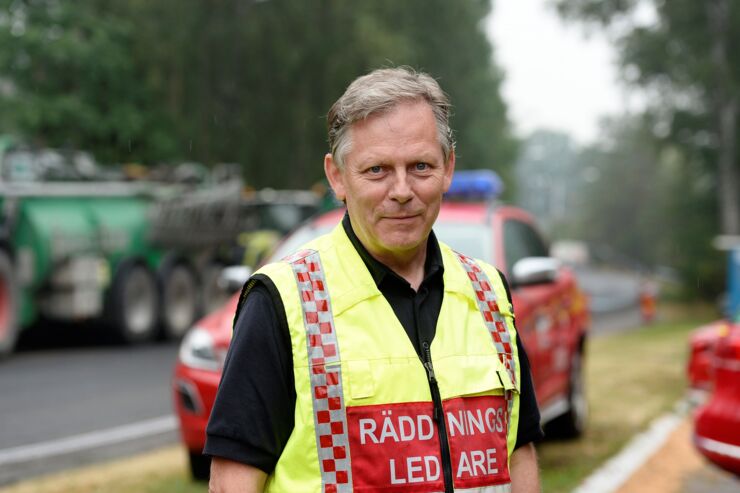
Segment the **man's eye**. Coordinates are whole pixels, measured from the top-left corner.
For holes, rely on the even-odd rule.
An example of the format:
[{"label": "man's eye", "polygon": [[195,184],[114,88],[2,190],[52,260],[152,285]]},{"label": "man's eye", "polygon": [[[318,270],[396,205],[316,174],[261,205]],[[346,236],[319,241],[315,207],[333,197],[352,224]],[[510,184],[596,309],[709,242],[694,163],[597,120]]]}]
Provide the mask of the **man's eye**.
[{"label": "man's eye", "polygon": [[416,166],[416,170],[421,171],[427,170],[429,166],[428,164],[423,162],[418,162],[420,163],[416,163],[415,168]]},{"label": "man's eye", "polygon": [[381,172],[381,167],[379,166],[373,166],[369,168],[369,172],[375,174],[377,174]]}]

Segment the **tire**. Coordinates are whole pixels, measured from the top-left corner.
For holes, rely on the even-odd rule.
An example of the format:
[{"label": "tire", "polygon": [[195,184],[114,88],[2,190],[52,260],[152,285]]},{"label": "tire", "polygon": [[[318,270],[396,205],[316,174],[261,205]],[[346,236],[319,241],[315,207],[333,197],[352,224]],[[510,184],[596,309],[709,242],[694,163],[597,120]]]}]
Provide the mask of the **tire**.
[{"label": "tire", "polygon": [[565,439],[573,439],[582,436],[585,430],[588,413],[588,405],[586,397],[583,373],[583,354],[582,350],[577,350],[574,355],[571,364],[569,379],[568,404],[568,411],[562,415],[553,420],[545,426],[545,433],[548,438]]},{"label": "tire", "polygon": [[210,457],[197,452],[189,451],[189,465],[192,478],[197,481],[208,481],[210,477],[210,471],[211,459]]},{"label": "tire", "polygon": [[143,263],[128,261],[120,265],[108,294],[106,309],[106,316],[108,324],[117,338],[122,342],[128,344],[136,344],[148,342],[155,338],[157,330],[159,299],[156,280],[153,274]]},{"label": "tire", "polygon": [[177,340],[181,338],[191,327],[199,315],[199,302],[198,281],[194,271],[187,264],[180,262],[171,265],[160,272],[161,300],[162,305],[160,318],[162,334],[165,339]]},{"label": "tire", "polygon": [[16,344],[19,332],[18,321],[18,295],[13,266],[12,262],[8,254],[4,251],[0,251],[0,360],[12,354]]}]

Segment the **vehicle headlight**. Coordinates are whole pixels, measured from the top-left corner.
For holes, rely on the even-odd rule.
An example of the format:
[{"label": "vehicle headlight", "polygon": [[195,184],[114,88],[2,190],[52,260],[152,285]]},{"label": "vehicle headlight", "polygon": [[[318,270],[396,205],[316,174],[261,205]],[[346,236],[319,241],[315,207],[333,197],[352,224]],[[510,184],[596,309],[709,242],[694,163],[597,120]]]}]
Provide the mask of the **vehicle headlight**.
[{"label": "vehicle headlight", "polygon": [[220,351],[216,349],[212,335],[206,330],[199,327],[195,327],[186,334],[180,346],[179,357],[182,363],[189,367],[214,371],[218,371],[222,369],[225,355],[224,351]]}]

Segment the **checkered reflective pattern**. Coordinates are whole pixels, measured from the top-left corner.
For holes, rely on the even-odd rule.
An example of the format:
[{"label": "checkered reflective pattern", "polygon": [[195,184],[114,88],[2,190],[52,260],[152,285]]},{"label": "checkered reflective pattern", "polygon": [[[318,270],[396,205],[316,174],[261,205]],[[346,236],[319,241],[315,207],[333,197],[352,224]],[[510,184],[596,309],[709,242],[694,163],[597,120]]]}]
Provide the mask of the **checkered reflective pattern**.
[{"label": "checkered reflective pattern", "polygon": [[292,265],[301,299],[306,337],[317,447],[322,480],[322,491],[326,493],[352,492],[352,482],[346,412],[343,395],[339,350],[326,282],[318,252],[311,250],[304,250],[283,259]]},{"label": "checkered reflective pattern", "polygon": [[[458,252],[454,252],[468,275],[475,293],[479,310],[492,337],[493,343],[498,353],[499,358],[504,365],[511,380],[512,384],[516,385],[516,362],[514,358],[510,335],[505,321],[499,309],[494,291],[487,275],[474,260]],[[513,405],[511,391],[505,393],[510,417]],[[507,416],[507,426],[510,421]]]}]

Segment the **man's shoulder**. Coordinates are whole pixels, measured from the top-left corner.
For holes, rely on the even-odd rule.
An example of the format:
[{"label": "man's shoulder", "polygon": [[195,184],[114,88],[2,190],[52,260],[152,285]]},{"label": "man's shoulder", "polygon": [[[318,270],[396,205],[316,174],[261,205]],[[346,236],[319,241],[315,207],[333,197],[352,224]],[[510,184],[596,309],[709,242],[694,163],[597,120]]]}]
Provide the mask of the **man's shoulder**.
[{"label": "man's shoulder", "polygon": [[446,263],[453,263],[449,261],[454,261],[454,265],[459,265],[464,268],[467,265],[472,267],[474,265],[487,272],[494,272],[503,278],[503,273],[491,264],[481,259],[470,256],[462,252],[457,251],[442,241],[438,241],[442,257]]},{"label": "man's shoulder", "polygon": [[[451,268],[460,269],[466,276],[470,278],[469,271],[476,275],[475,267],[483,271],[496,288],[497,294],[504,292],[510,304],[511,300],[510,288],[504,273],[495,266],[481,259],[472,257],[453,249],[448,245],[440,241],[439,244],[441,253],[444,260],[446,269]],[[503,291],[498,291],[499,284]]]},{"label": "man's shoulder", "polygon": [[274,285],[280,285],[284,282],[288,282],[290,285],[294,285],[295,268],[295,264],[304,263],[307,258],[317,253],[323,256],[332,251],[332,247],[337,241],[335,232],[329,232],[305,243],[291,252],[284,256],[261,266],[253,275],[270,279]]}]

